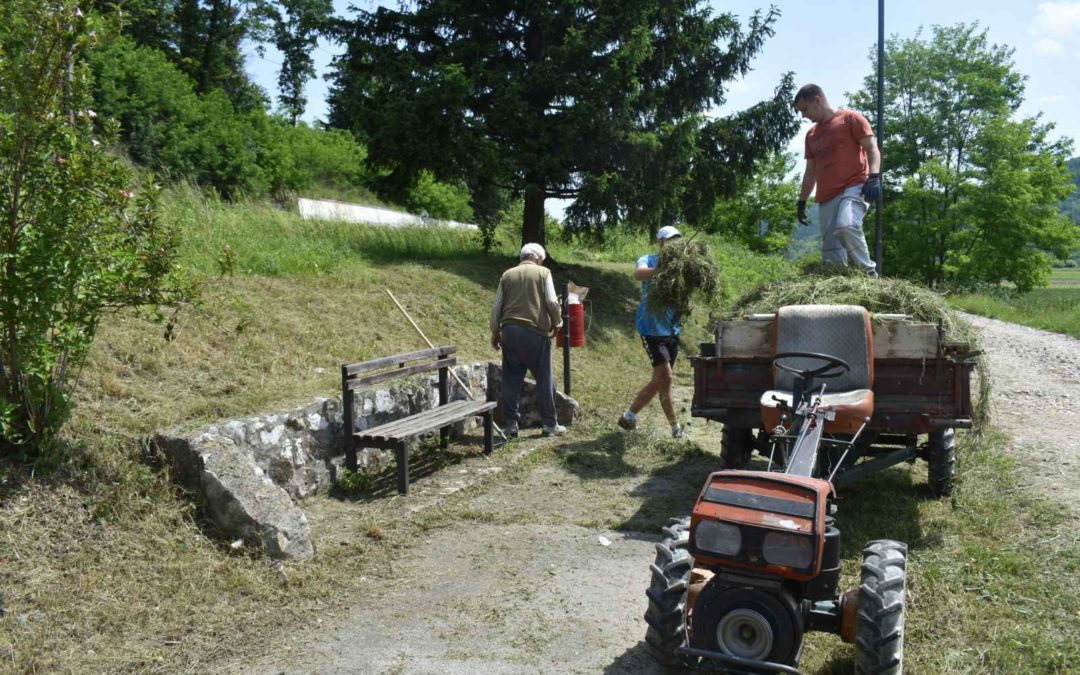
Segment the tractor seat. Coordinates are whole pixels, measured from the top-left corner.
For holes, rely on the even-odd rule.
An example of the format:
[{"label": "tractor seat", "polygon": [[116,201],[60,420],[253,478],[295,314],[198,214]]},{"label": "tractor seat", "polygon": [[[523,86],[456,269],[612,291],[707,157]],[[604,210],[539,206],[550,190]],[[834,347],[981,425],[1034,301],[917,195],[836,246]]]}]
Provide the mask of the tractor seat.
[{"label": "tractor seat", "polygon": [[[822,405],[836,412],[835,418],[825,422],[824,433],[855,434],[866,418],[871,417],[874,409],[873,384],[873,338],[869,314],[864,307],[854,305],[793,305],[779,308],[773,323],[773,353],[796,352],[820,353],[838,357],[848,363],[850,370],[839,377],[815,380],[815,390],[824,384],[827,392],[822,396]],[[766,430],[780,425],[780,400],[791,408],[794,375],[773,367],[774,388],[764,393],[759,401]],[[805,359],[805,364],[799,364],[800,359],[794,358],[787,362],[799,367],[816,367],[821,363]]]}]

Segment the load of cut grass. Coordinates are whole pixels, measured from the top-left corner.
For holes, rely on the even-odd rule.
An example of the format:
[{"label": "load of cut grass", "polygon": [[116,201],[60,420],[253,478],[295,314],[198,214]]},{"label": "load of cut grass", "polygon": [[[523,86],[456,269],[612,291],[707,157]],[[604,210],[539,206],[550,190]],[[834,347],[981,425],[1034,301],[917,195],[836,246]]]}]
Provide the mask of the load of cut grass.
[{"label": "load of cut grass", "polygon": [[[904,314],[921,323],[941,324],[946,340],[964,342],[977,350],[977,336],[973,327],[950,307],[943,296],[923,286],[904,280],[885,278],[868,278],[860,272],[827,276],[813,274],[798,278],[789,278],[762,285],[745,294],[723,312],[721,319],[733,319],[754,313],[773,313],[783,306],[801,304],[846,304],[861,305],[873,314]],[[990,383],[983,356],[978,356],[976,362],[980,392],[974,405],[976,422],[981,424],[989,413]]]},{"label": "load of cut grass", "polygon": [[713,252],[705,242],[680,238],[667,242],[661,250],[658,271],[649,287],[646,298],[646,308],[653,313],[659,313],[671,307],[684,318],[690,315],[696,302],[710,302],[719,287],[720,275]]}]

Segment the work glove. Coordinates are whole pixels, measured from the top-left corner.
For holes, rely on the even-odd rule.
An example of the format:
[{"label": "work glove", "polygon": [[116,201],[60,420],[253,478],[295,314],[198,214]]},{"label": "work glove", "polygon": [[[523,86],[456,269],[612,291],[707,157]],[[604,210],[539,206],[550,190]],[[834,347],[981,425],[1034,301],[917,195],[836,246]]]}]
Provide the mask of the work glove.
[{"label": "work glove", "polygon": [[805,225],[810,225],[807,215],[806,208],[806,200],[799,200],[797,203],[797,219],[800,224]]},{"label": "work glove", "polygon": [[863,193],[864,199],[870,202],[876,202],[881,193],[881,173],[870,173],[863,187]]}]

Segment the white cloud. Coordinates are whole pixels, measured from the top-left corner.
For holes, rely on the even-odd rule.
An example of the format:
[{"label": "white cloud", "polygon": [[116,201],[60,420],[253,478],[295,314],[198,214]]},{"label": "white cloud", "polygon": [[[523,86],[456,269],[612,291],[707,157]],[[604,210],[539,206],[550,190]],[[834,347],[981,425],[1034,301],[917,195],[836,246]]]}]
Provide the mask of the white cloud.
[{"label": "white cloud", "polygon": [[1061,102],[1065,100],[1065,96],[1058,94],[1053,94],[1051,95],[1043,96],[1036,101],[1039,103],[1054,103]]},{"label": "white cloud", "polygon": [[1069,42],[1080,39],[1080,1],[1073,2],[1040,2],[1035,16],[1027,30],[1032,37],[1041,38],[1039,42],[1041,47],[1044,41]]},{"label": "white cloud", "polygon": [[1066,51],[1064,47],[1059,41],[1049,38],[1042,37],[1036,40],[1035,48],[1037,53],[1046,55],[1057,56],[1064,56]]}]

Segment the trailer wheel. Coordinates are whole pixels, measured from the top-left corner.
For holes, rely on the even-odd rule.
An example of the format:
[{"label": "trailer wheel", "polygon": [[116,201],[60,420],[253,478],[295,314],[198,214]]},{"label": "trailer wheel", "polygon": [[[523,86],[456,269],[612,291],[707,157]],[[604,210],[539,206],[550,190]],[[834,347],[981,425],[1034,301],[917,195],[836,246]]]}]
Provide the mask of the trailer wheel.
[{"label": "trailer wheel", "polygon": [[671,520],[671,524],[663,529],[665,536],[656,546],[656,559],[650,568],[652,573],[650,586],[646,592],[649,602],[644,618],[648,625],[645,639],[651,654],[661,664],[671,667],[686,667],[692,665],[697,659],[676,654],[676,649],[687,645],[686,612],[688,592],[693,561],[687,550],[690,520],[688,516]]},{"label": "trailer wheel", "polygon": [[929,435],[927,460],[928,464],[928,479],[931,492],[936,497],[948,496],[953,492],[955,471],[955,450],[956,446],[954,430],[950,428],[940,431],[933,431]]},{"label": "trailer wheel", "polygon": [[721,445],[721,461],[723,469],[745,469],[749,465],[753,447],[752,428],[735,427],[725,424],[722,430]]},{"label": "trailer wheel", "polygon": [[903,648],[906,592],[906,544],[891,540],[870,541],[864,549],[856,624],[856,672],[861,675],[900,675],[903,671]]}]

